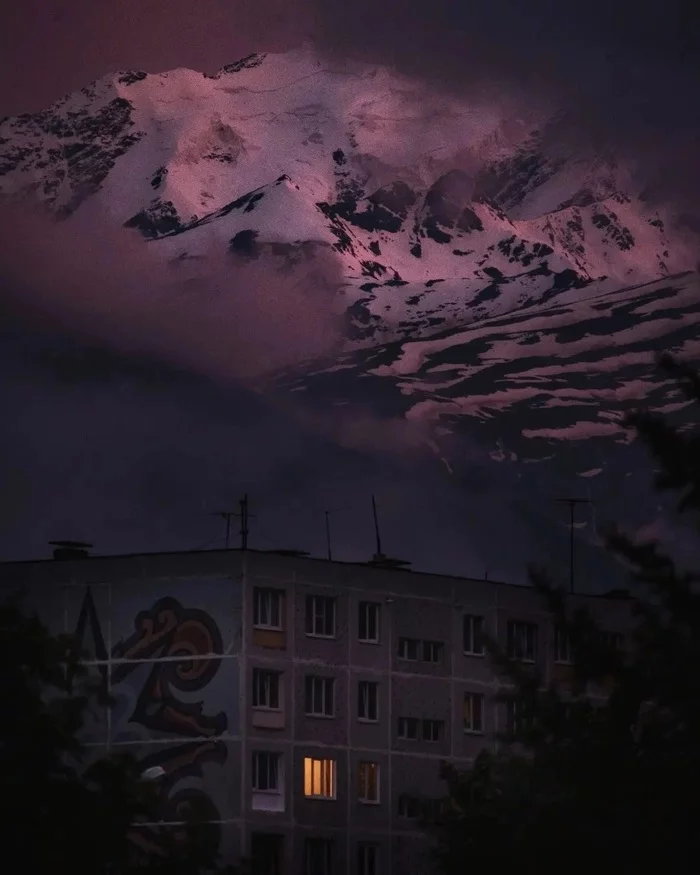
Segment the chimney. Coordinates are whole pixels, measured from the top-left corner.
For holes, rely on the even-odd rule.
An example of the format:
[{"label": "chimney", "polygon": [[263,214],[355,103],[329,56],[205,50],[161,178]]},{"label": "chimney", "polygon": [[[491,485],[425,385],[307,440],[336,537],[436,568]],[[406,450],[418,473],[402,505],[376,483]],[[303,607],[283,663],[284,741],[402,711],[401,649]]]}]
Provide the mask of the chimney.
[{"label": "chimney", "polygon": [[49,541],[49,543],[53,548],[53,558],[56,560],[73,560],[89,558],[89,550],[94,546],[88,543],[68,540]]}]

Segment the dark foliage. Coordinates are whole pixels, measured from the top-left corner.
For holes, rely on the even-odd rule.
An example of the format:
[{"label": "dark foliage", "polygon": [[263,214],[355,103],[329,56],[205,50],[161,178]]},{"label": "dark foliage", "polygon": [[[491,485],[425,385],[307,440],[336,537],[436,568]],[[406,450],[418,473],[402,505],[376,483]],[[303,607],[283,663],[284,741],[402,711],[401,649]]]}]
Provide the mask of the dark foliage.
[{"label": "dark foliage", "polygon": [[201,875],[234,871],[221,869],[204,837],[197,811],[189,811],[187,821],[176,833],[159,832],[157,845],[152,841],[158,817],[158,787],[143,781],[137,761],[129,756],[97,756],[78,740],[87,710],[96,702],[107,706],[102,690],[88,682],[74,640],[67,636],[52,636],[38,618],[25,615],[14,602],[0,605],[0,686],[4,697],[0,725],[0,768],[3,790],[0,812],[3,828],[3,851],[14,867],[29,873],[59,872],[74,875],[166,875]]},{"label": "dark foliage", "polygon": [[[635,594],[628,597],[632,626],[621,647],[602,634],[587,609],[573,608],[563,590],[553,587],[542,570],[532,570],[532,578],[557,627],[569,642],[572,666],[566,680],[545,684],[541,677],[507,658],[491,640],[488,652],[512,691],[500,697],[511,702],[519,718],[513,731],[502,738],[497,750],[484,751],[470,770],[463,772],[444,767],[449,793],[439,815],[427,825],[434,838],[440,870],[447,875],[488,867],[507,870],[583,873],[609,867],[624,873],[670,869],[677,873],[695,872],[700,848],[700,685],[696,671],[700,661],[700,574],[680,570],[657,543],[638,543],[613,527],[606,536],[610,552],[630,565]],[[650,450],[658,467],[657,488],[679,493],[678,512],[697,516],[700,507],[700,437],[674,429],[661,416],[639,411],[628,420]],[[700,406],[700,376],[665,355],[659,366],[682,387],[689,399]]]}]

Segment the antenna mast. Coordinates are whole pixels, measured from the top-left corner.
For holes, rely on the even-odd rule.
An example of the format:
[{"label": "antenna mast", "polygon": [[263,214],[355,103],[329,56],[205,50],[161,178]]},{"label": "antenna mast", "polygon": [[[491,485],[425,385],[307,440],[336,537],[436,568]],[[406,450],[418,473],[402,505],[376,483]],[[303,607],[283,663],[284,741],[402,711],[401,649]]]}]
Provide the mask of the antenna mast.
[{"label": "antenna mast", "polygon": [[331,539],[330,526],[330,511],[326,509],[325,514],[325,531],[326,535],[327,555],[327,559],[329,562],[332,561]]},{"label": "antenna mast", "polygon": [[556,501],[569,505],[570,553],[570,593],[574,595],[574,574],[575,570],[574,555],[574,519],[575,507],[580,504],[590,504],[589,499],[571,498],[556,499]]},{"label": "antenna mast", "polygon": [[372,504],[376,546],[376,556],[381,558],[382,554],[380,532],[379,528],[375,496],[372,494]]},{"label": "antenna mast", "polygon": [[231,511],[218,511],[210,515],[220,517],[224,519],[226,523],[225,540],[225,549],[229,549],[230,539],[230,535],[231,521],[232,517],[237,515]]}]

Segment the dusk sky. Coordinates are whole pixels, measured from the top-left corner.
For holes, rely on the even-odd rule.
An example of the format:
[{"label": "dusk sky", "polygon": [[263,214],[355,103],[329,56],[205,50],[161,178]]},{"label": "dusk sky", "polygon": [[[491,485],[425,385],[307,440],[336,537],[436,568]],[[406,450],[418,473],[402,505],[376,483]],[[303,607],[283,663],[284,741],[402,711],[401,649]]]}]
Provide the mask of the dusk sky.
[{"label": "dusk sky", "polygon": [[[244,488],[252,493],[259,546],[305,546],[323,552],[323,510],[331,507],[348,554],[373,550],[368,496],[378,493],[386,521],[388,553],[409,548],[418,565],[446,570],[471,561],[464,573],[519,574],[499,550],[462,548],[465,531],[480,545],[498,523],[498,498],[483,515],[469,504],[470,481],[435,479],[441,463],[414,454],[418,427],[368,419],[321,421],[287,403],[256,395],[250,386],[263,361],[283,365],[300,353],[325,354],[334,351],[336,324],[324,292],[339,283],[337,264],[321,259],[312,275],[296,274],[291,285],[271,278],[264,263],[244,269],[246,290],[223,323],[218,309],[202,312],[196,303],[177,312],[140,293],[151,277],[148,260],[132,241],[96,227],[89,211],[61,230],[15,206],[0,205],[1,402],[6,415],[0,441],[3,456],[0,559],[43,554],[49,538],[85,538],[107,551],[220,546],[221,526],[210,513],[234,506]],[[391,67],[464,102],[491,94],[514,107],[552,106],[564,111],[558,135],[568,143],[604,154],[611,150],[631,162],[650,202],[668,203],[691,229],[700,214],[700,33],[696,4],[685,0],[564,3],[553,0],[420,0],[170,0],[55,0],[7,0],[0,37],[0,117],[40,111],[65,94],[117,69],[157,72],[183,67],[210,73],[254,51],[284,51],[310,39],[331,70],[351,59]],[[295,297],[301,282],[314,287],[313,308]],[[237,351],[233,366],[228,352],[233,339]]]}]

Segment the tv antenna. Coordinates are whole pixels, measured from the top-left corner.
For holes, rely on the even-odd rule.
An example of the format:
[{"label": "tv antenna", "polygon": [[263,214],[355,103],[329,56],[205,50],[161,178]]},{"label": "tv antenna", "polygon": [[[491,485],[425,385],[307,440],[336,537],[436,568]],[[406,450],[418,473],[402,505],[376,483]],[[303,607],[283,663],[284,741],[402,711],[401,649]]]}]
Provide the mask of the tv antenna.
[{"label": "tv antenna", "polygon": [[378,518],[375,496],[372,494],[372,504],[375,538],[376,551],[369,564],[380,567],[389,568],[401,568],[399,567],[410,565],[411,561],[392,558],[385,555],[382,551],[381,539]]},{"label": "tv antenna", "polygon": [[240,550],[246,550],[248,543],[248,532],[249,534],[248,521],[250,516],[248,502],[248,496],[246,492],[239,502],[239,512],[229,511],[216,511],[212,515],[220,517],[224,519],[226,524],[225,537],[225,549],[229,549],[230,545],[231,521],[233,517],[240,517],[241,521],[240,534],[241,539]]},{"label": "tv antenna", "polygon": [[325,529],[327,552],[327,560],[332,562],[331,536],[330,527],[330,511],[325,509]]},{"label": "tv antenna", "polygon": [[574,575],[575,571],[574,554],[575,547],[574,534],[574,519],[576,506],[580,504],[588,504],[592,503],[588,499],[574,498],[560,498],[555,501],[569,505],[569,519],[570,541],[569,547],[570,571],[570,593],[574,595]]}]

